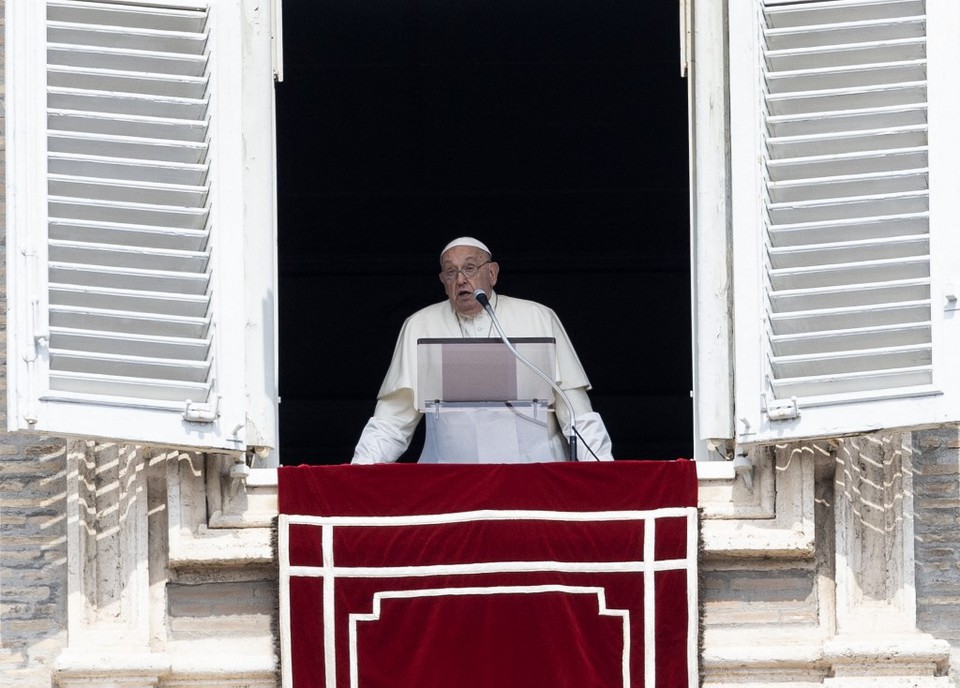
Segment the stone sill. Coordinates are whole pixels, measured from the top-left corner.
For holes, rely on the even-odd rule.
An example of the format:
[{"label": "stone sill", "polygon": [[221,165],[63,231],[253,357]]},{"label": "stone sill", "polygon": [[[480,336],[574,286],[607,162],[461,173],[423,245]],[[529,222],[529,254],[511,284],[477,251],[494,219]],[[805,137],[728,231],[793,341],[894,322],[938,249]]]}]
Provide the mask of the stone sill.
[{"label": "stone sill", "polygon": [[907,632],[893,636],[874,635],[868,632],[856,637],[840,636],[825,638],[818,629],[791,629],[788,633],[767,629],[730,628],[725,630],[707,629],[704,634],[704,649],[701,665],[709,686],[714,681],[727,686],[735,678],[751,684],[776,675],[785,682],[806,682],[818,684],[827,677],[846,677],[846,682],[838,678],[833,679],[837,685],[860,685],[881,688],[933,686],[949,685],[945,675],[950,655],[950,645],[945,641],[919,632]]},{"label": "stone sill", "polygon": [[[758,557],[803,558],[811,556],[813,549],[812,525],[789,509],[780,514],[774,502],[773,466],[761,466],[751,472],[756,476],[748,484],[729,461],[701,461],[696,464],[701,493],[701,506],[704,516],[703,531],[706,557]],[[274,558],[272,531],[278,512],[276,468],[251,469],[243,484],[245,489],[228,489],[240,497],[232,504],[224,500],[221,510],[211,513],[206,524],[193,533],[187,530],[173,531],[170,546],[170,563],[173,568],[232,566],[239,564],[271,564]]]},{"label": "stone sill", "polygon": [[234,643],[220,641],[215,643],[200,641],[182,645],[174,643],[168,652],[152,652],[145,648],[127,645],[106,649],[95,645],[89,647],[81,643],[69,647],[57,658],[54,669],[58,685],[64,688],[89,688],[93,686],[179,686],[194,685],[245,688],[270,688],[277,685],[278,661],[272,646],[272,638],[263,638],[260,642]]},{"label": "stone sill", "polygon": [[[733,481],[737,478],[732,461],[696,461],[697,475],[699,481]],[[275,492],[277,485],[277,468],[263,468],[261,469],[251,469],[249,476],[246,480],[247,487],[259,490],[268,490],[272,488]]]}]

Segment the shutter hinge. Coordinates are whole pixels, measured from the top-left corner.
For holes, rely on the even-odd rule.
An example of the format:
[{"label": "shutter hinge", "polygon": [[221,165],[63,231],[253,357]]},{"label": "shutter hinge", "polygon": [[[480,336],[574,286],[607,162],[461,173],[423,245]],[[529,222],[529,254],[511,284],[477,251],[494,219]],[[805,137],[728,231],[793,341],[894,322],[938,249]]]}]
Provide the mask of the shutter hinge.
[{"label": "shutter hinge", "polygon": [[795,396],[785,400],[770,400],[765,393],[762,398],[764,409],[769,420],[791,420],[800,417],[800,410]]},{"label": "shutter hinge", "polygon": [[956,287],[951,283],[945,284],[944,295],[946,302],[944,309],[947,312],[960,310],[960,302],[958,302],[958,297]]},{"label": "shutter hinge", "polygon": [[33,336],[33,344],[25,349],[22,355],[23,360],[29,364],[35,363],[40,356],[42,350],[45,350],[49,344],[49,338],[46,334],[40,333]]},{"label": "shutter hinge", "polygon": [[215,422],[219,415],[219,408],[220,398],[218,394],[214,399],[213,403],[195,403],[191,400],[187,400],[183,416],[186,421],[200,423],[211,423]]},{"label": "shutter hinge", "polygon": [[40,300],[35,297],[30,299],[30,308],[27,315],[28,319],[27,326],[30,332],[33,332],[33,341],[32,346],[26,347],[22,355],[23,360],[29,364],[34,363],[40,356],[42,350],[46,349],[49,345],[49,333],[38,329],[37,323],[41,322],[40,311]]},{"label": "shutter hinge", "polygon": [[[49,345],[49,337],[44,333],[34,335],[33,346],[27,348],[23,355],[23,359],[29,365],[31,379],[35,372],[35,366],[37,359],[41,356],[41,351],[46,349]],[[27,408],[24,413],[24,420],[31,425],[35,425],[38,421],[39,412],[38,401],[33,392],[34,383],[31,381],[29,388]]]},{"label": "shutter hinge", "polygon": [[[28,367],[27,382],[27,401],[23,416],[28,425],[34,426],[38,423],[39,413],[39,400],[36,392],[37,382],[37,360],[42,357],[42,352],[49,348],[49,332],[38,330],[37,323],[43,321],[40,317],[40,300],[34,296],[30,300],[30,307],[27,314],[29,332],[33,332],[33,343],[25,348],[21,355]],[[35,256],[24,251],[24,255]]]}]

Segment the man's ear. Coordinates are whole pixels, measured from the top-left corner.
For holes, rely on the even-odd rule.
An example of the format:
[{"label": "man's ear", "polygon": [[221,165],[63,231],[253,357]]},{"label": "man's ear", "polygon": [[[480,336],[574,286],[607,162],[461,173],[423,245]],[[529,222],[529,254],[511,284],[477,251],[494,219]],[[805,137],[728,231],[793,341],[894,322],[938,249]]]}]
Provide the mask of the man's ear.
[{"label": "man's ear", "polygon": [[496,285],[499,272],[499,266],[497,262],[491,262],[488,266],[490,273],[490,281],[491,287]]}]

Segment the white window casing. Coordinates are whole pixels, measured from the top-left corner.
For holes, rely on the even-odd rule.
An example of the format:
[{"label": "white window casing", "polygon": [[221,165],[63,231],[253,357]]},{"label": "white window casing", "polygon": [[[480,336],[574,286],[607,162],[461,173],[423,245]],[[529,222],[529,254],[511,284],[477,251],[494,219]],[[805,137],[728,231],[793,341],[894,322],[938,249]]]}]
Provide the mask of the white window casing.
[{"label": "white window casing", "polygon": [[[275,300],[275,237],[271,9],[260,18],[239,0],[166,0],[162,3],[79,0],[7,0],[7,147],[8,429],[116,439],[144,443],[238,451],[276,446]],[[244,131],[250,129],[262,143],[244,150]]]},{"label": "white window casing", "polygon": [[688,1],[691,13],[686,24],[690,37],[684,36],[687,54],[693,58],[687,61],[690,155],[691,241],[693,369],[694,453],[696,459],[720,458],[718,454],[709,450],[703,440],[733,437],[731,310],[731,263],[730,259],[729,146],[726,77],[727,53],[725,3]]},{"label": "white window casing", "polygon": [[[960,148],[956,125],[960,112],[954,72],[960,61],[960,4],[949,0],[825,0],[804,1],[736,0],[729,2],[727,68],[724,87],[729,99],[728,119],[711,130],[695,121],[692,138],[698,151],[725,126],[729,134],[729,172],[715,162],[695,165],[697,180],[716,174],[727,181],[730,205],[728,266],[732,267],[732,367],[699,357],[698,393],[718,375],[733,377],[733,437],[742,444],[839,435],[895,427],[913,427],[960,420],[960,375],[954,354],[960,344],[957,305],[960,264],[957,260],[960,177],[955,164]],[[714,227],[704,226],[703,194],[694,194],[694,233],[699,241],[716,247]],[[701,286],[707,262],[694,256],[694,301],[702,304],[712,298]],[[696,93],[718,91],[717,76],[695,93],[691,114],[709,119]],[[695,352],[717,346],[695,322]],[[701,428],[701,437],[724,437],[722,424]]]}]

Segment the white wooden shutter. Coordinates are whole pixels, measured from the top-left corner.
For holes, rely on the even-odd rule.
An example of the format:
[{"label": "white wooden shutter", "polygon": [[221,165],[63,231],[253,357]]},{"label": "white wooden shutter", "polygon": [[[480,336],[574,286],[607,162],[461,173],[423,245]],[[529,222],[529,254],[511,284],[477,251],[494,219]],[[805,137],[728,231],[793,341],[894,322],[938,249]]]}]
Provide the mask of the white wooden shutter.
[{"label": "white wooden shutter", "polygon": [[957,260],[949,254],[956,214],[957,172],[939,161],[959,153],[953,133],[958,110],[951,80],[957,64],[956,35],[948,39],[949,29],[957,25],[956,6],[939,0],[818,0],[799,2],[753,0],[730,4],[730,81],[733,213],[734,324],[737,438],[743,442],[821,436],[958,419],[953,301],[946,300]]},{"label": "white wooden shutter", "polygon": [[[246,449],[244,345],[244,242],[240,14],[238,1],[98,2],[87,0],[48,0],[44,3],[12,0],[16,31],[10,34],[19,69],[8,88],[8,102],[16,103],[13,177],[7,193],[15,198],[9,234],[19,254],[7,263],[11,296],[16,302],[11,325],[12,382],[7,423],[13,428],[237,450]],[[34,41],[44,49],[30,55],[25,42]]]}]

